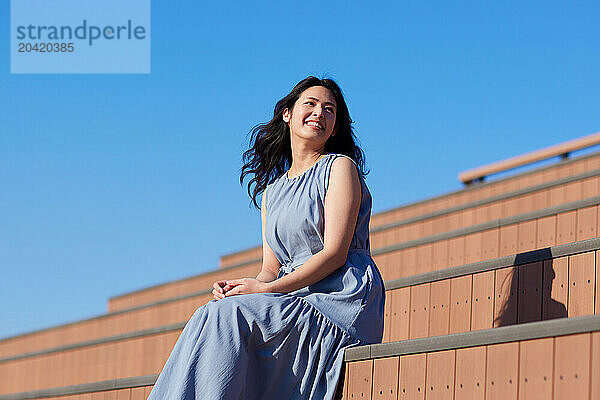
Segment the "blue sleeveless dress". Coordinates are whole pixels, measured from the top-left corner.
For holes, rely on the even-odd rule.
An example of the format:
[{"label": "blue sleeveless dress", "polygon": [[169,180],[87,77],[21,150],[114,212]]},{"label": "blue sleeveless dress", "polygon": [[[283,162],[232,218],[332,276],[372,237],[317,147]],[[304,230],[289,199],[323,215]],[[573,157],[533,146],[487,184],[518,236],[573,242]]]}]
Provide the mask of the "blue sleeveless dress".
[{"label": "blue sleeveless dress", "polygon": [[[361,175],[361,203],[354,235],[352,239],[346,263],[321,281],[288,294],[264,293],[233,296],[217,301],[213,300],[198,308],[184,328],[148,399],[152,400],[207,399],[247,400],[254,399],[333,399],[343,363],[344,349],[352,346],[380,342],[383,335],[384,283],[370,252],[368,228],[372,202],[370,193]],[[334,160],[345,155],[329,152],[302,174],[290,179],[285,173],[268,185],[264,193],[267,212],[265,238],[281,265],[279,277],[292,272],[324,247],[324,202],[331,166]]]}]

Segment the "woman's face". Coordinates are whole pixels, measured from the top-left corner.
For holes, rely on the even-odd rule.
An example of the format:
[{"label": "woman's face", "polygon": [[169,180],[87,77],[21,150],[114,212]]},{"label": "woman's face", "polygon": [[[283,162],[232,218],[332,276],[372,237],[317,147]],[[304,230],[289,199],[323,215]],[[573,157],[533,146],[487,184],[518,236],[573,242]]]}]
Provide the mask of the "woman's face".
[{"label": "woman's face", "polygon": [[300,96],[293,106],[293,110],[285,109],[283,115],[283,119],[289,125],[292,136],[299,136],[306,139],[318,140],[323,146],[330,136],[335,134],[334,130],[335,126],[337,107],[334,95],[329,89],[321,86],[315,86],[305,90]]}]

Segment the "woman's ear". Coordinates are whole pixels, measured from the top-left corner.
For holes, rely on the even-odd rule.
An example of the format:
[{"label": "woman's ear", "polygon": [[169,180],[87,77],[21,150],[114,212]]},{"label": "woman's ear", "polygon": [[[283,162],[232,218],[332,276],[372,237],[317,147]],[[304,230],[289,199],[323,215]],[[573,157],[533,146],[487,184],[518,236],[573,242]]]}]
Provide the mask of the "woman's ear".
[{"label": "woman's ear", "polygon": [[283,120],[285,123],[289,123],[290,121],[290,110],[287,108],[285,108],[283,112]]}]

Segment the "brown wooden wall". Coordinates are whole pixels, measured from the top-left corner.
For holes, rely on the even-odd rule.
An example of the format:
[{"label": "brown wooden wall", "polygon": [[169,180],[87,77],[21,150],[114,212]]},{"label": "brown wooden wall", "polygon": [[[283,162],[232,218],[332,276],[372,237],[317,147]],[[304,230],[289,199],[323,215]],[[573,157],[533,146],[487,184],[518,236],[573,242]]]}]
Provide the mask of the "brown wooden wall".
[{"label": "brown wooden wall", "polygon": [[490,345],[353,362],[347,363],[343,399],[380,400],[418,399],[423,400],[445,399],[452,400],[554,400],[587,400],[600,398],[600,332],[572,335]]},{"label": "brown wooden wall", "polygon": [[181,331],[174,331],[166,333],[86,347],[39,356],[0,363],[0,394],[17,393],[51,388],[69,386],[115,379],[156,374],[160,373]]},{"label": "brown wooden wall", "polygon": [[550,319],[596,314],[600,314],[600,252],[592,251],[571,256],[552,259],[540,262],[505,268],[386,291],[384,342],[436,336]]},{"label": "brown wooden wall", "polygon": [[195,297],[120,314],[108,315],[102,317],[63,326],[53,329],[42,331],[0,342],[0,358],[3,358],[85,341],[113,336],[126,333],[187,321],[198,307],[212,299],[212,295],[203,295]]},{"label": "brown wooden wall", "polygon": [[535,219],[528,221],[472,233],[381,254],[373,255],[374,259],[386,281],[419,274],[520,253],[590,238],[597,237],[599,225],[598,212],[598,206],[592,206]]},{"label": "brown wooden wall", "polygon": [[[548,319],[588,315],[600,312],[600,251],[591,251],[581,254],[438,281],[388,291],[386,304],[384,341],[394,341],[464,332]],[[12,378],[0,381],[0,393],[21,392],[46,388],[159,373],[181,331],[174,331],[42,355],[0,363],[0,376]]]},{"label": "brown wooden wall", "polygon": [[580,181],[571,183],[512,198],[474,207],[421,221],[408,224],[397,227],[374,232],[370,235],[372,247],[379,248],[446,232],[464,228],[483,223],[560,205],[583,199],[594,197],[600,195],[600,176]]}]

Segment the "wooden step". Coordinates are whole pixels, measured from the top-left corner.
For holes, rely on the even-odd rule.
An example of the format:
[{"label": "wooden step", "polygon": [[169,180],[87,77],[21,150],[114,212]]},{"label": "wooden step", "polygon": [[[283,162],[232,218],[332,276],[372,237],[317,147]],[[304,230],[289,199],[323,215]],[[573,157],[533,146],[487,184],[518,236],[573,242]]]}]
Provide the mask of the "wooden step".
[{"label": "wooden step", "polygon": [[385,399],[499,399],[506,400],[529,399],[547,400],[558,399],[598,399],[600,395],[600,316],[581,317],[538,322],[474,332],[358,347],[345,351],[346,366],[343,385],[343,399],[362,399],[366,400]]},{"label": "wooden step", "polygon": [[[387,293],[384,342],[444,335],[558,317],[587,315],[600,312],[599,260],[600,238],[580,242],[463,266],[393,281],[386,284]],[[186,322],[178,324],[174,324],[11,357],[0,360],[0,376],[16,377],[0,382],[0,393],[43,389],[59,381],[66,385],[145,374],[159,373]],[[494,324],[494,317],[503,309],[502,302],[511,304],[504,319]],[[503,279],[495,279],[508,269],[518,278],[509,279],[503,286]],[[545,305],[562,304],[562,313],[552,313],[556,306],[544,315]],[[544,283],[550,287],[549,292],[542,289]],[[555,295],[553,287],[560,293]]]},{"label": "wooden step", "polygon": [[[340,384],[342,399],[429,399],[446,398],[458,400],[465,399],[502,399],[512,400],[533,398],[541,400],[566,399],[597,399],[600,394],[600,315],[538,322],[474,332],[356,347],[346,350],[345,365]],[[145,400],[157,378],[156,374],[117,379],[0,395],[0,400],[20,400],[51,399],[57,400],[110,399]]]}]

